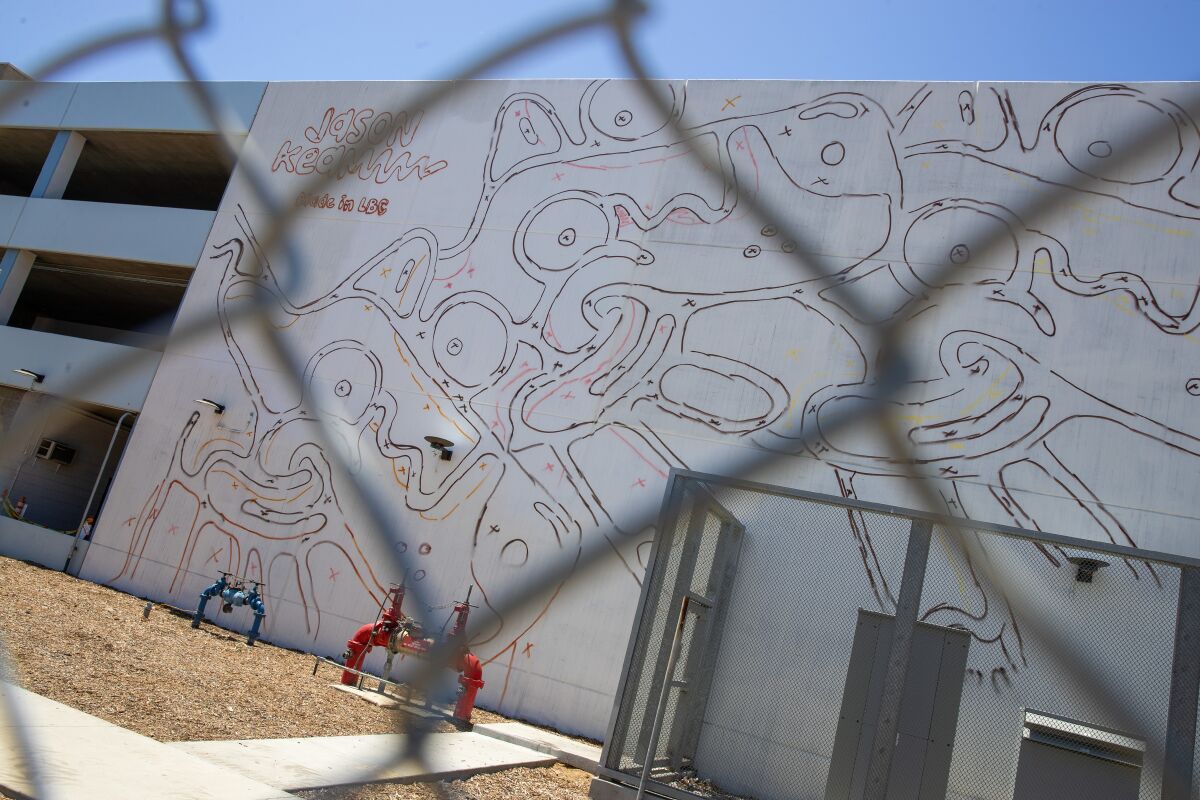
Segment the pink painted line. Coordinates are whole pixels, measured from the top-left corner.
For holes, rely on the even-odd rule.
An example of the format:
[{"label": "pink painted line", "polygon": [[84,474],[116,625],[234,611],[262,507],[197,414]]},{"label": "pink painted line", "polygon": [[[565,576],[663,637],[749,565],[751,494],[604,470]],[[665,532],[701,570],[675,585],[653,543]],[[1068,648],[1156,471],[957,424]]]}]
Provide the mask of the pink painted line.
[{"label": "pink painted line", "polygon": [[634,165],[599,166],[576,164],[578,163],[567,161],[569,162],[563,162],[564,165],[582,169],[606,171],[610,170],[627,169],[631,168]]},{"label": "pink painted line", "polygon": [[522,416],[525,422],[528,423],[530,415],[535,412],[539,405],[552,398],[561,390],[580,380],[586,381],[601,371],[614,360],[616,356],[622,352],[637,322],[636,306],[631,298],[629,302],[631,315],[629,327],[619,345],[615,348],[612,356],[600,362],[596,368],[585,375],[562,382],[554,386],[552,390],[537,401]]},{"label": "pink painted line", "polygon": [[743,128],[743,140],[746,144],[748,152],[755,170],[756,182],[756,196],[760,188],[760,170],[748,135],[745,128]]},{"label": "pink painted line", "polygon": [[439,276],[435,275],[434,280],[451,280],[463,272],[471,262],[470,257],[471,248],[468,248],[465,255],[462,266],[454,274],[447,276]]},{"label": "pink painted line", "polygon": [[647,165],[659,163],[663,163],[667,161],[687,155],[691,152],[689,149],[677,154],[661,158],[648,160],[639,162],[639,165]]},{"label": "pink painted line", "polygon": [[662,471],[657,465],[647,459],[639,452],[637,448],[617,432],[614,427],[610,426],[608,430],[630,449],[642,461],[648,465],[661,477],[666,478],[668,473]]},{"label": "pink painted line", "polygon": [[512,384],[521,378],[521,377],[529,372],[534,371],[532,367],[526,367],[517,373],[517,375],[504,385],[502,388],[504,390],[508,389]]}]

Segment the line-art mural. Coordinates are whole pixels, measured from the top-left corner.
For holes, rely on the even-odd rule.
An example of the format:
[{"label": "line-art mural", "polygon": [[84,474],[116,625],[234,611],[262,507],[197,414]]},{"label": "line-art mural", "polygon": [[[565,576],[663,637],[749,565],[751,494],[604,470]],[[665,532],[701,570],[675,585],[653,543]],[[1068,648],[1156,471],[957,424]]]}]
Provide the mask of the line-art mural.
[{"label": "line-art mural", "polygon": [[[878,374],[869,327],[903,317],[922,357],[916,381],[890,404],[922,467],[936,475],[949,514],[1194,555],[1195,508],[1186,489],[1200,472],[1197,236],[1200,232],[1200,135],[1185,87],[707,82],[658,83],[687,137],[681,138],[623,81],[537,83],[475,82],[449,107],[409,110],[394,135],[384,135],[413,88],[400,85],[272,84],[247,143],[280,195],[302,207],[297,227],[309,271],[299,283],[261,250],[268,219],[234,177],[180,315],[221,312],[220,336],[167,351],[84,568],[86,576],[184,605],[222,569],[266,581],[267,639],[323,652],[339,653],[348,630],[403,576],[445,603],[472,585],[483,599],[472,649],[492,665],[480,703],[602,734],[648,551],[646,533],[627,524],[637,511],[657,504],[670,467],[715,471],[739,447],[786,453],[772,481],[878,502],[905,501],[904,469],[870,429],[822,427],[833,416],[862,402]],[[924,609],[924,619],[973,632],[972,673],[1002,692],[1012,673],[1034,668],[1006,599],[989,595],[968,561],[953,564],[959,585]],[[545,604],[517,617],[489,613],[488,596],[600,535],[610,538],[613,568],[595,581],[564,579]],[[379,574],[379,542],[364,540],[343,486],[353,479],[386,488],[413,574]],[[235,313],[259,289],[274,296],[269,322],[306,358],[300,394],[282,378],[259,332]],[[845,564],[884,612],[896,602],[864,520],[851,517]],[[831,276],[818,280],[795,269],[795,243],[753,219],[737,198],[750,195],[787,209]],[[1035,220],[1019,216],[1041,187],[1078,184],[1062,205]],[[354,474],[337,474],[313,434],[318,415],[332,428]],[[1109,166],[1149,123],[1172,126],[1144,153]],[[337,170],[335,189],[319,197],[299,194],[303,175]],[[1128,559],[1121,577],[1161,591],[1152,566]],[[443,460],[423,442],[431,434],[453,441],[453,459]],[[1046,570],[1071,570],[1064,552],[1042,549]],[[190,402],[203,394],[228,406],[219,418]],[[722,169],[708,174],[688,156],[703,149]],[[1000,243],[979,254],[970,245],[986,236]],[[946,261],[958,266],[945,283],[935,277]],[[864,300],[849,308],[839,287]]]}]

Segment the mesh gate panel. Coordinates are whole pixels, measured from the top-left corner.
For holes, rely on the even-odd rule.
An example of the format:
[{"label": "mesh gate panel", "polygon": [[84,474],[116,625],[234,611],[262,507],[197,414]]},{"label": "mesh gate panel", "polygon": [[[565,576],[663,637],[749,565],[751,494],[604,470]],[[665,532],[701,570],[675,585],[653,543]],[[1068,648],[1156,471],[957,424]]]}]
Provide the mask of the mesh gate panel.
[{"label": "mesh gate panel", "polygon": [[[947,797],[1013,798],[1026,708],[1126,733],[1148,743],[1141,773],[1141,799],[1159,798],[1162,784],[1162,751],[1152,743],[1165,740],[1180,570],[1174,566],[1122,559],[1076,547],[1067,549],[971,530],[974,557],[989,559],[992,569],[1005,577],[1003,590],[991,583],[945,529],[935,528],[921,604],[921,619],[937,624],[969,627],[973,638],[959,712]],[[1094,687],[1063,666],[1058,652],[1064,648],[1081,655],[1103,681]],[[1089,582],[1076,581],[1078,566],[1067,557],[1106,561]],[[1118,718],[1108,695],[1132,696],[1133,719]],[[1035,624],[1050,635],[1033,636],[1030,627]]]},{"label": "mesh gate panel", "polygon": [[[631,702],[621,704],[609,743],[609,765],[613,768],[638,774],[649,750],[654,714],[665,686],[665,721],[655,744],[654,761],[680,766],[678,753],[672,758],[672,747],[678,747],[686,736],[689,719],[680,717],[681,698],[696,698],[695,687],[674,686],[694,671],[693,654],[707,652],[711,643],[696,629],[712,623],[709,609],[700,601],[714,593],[720,581],[720,546],[732,537],[731,520],[702,486],[684,486],[668,500],[643,594],[643,618],[628,660],[625,691]],[[670,676],[665,675],[685,594],[698,601],[689,603],[678,644],[678,657]],[[708,680],[701,680],[706,698]]]},{"label": "mesh gate panel", "polygon": [[[755,800],[827,799],[827,786],[859,786],[875,759],[869,752],[839,763],[838,782],[829,778],[849,686],[861,610],[885,615],[888,632],[875,651],[871,681],[898,668],[890,658],[893,630],[909,625],[896,610],[902,585],[920,586],[916,620],[926,630],[957,636],[958,660],[943,660],[939,673],[909,674],[899,685],[905,693],[916,683],[937,684],[940,733],[915,734],[925,760],[913,765],[910,694],[898,700],[909,748],[890,765],[889,783],[902,771],[935,770],[941,779],[912,783],[941,797],[998,800],[1020,794],[1023,755],[1032,742],[1080,753],[1121,765],[1140,800],[1163,796],[1165,752],[1196,755],[1193,738],[1167,740],[1182,570],[1199,568],[1188,559],[1123,550],[1116,546],[971,522],[953,527],[915,512],[713,476],[676,472],[664,510],[604,760],[612,775],[635,785],[642,772],[660,699],[664,707],[650,775],[655,790],[677,798],[720,791]],[[685,616],[674,670],[665,672],[684,597],[718,597],[717,606],[693,606]],[[914,526],[932,522],[923,572],[919,554],[906,573],[905,558]],[[863,710],[859,736],[875,735],[881,701],[877,697]],[[734,560],[727,560],[730,524],[741,530]],[[725,562],[734,565],[724,593],[714,590]],[[925,650],[913,669],[930,670],[930,651]],[[856,781],[844,780],[843,769],[855,769]]]},{"label": "mesh gate panel", "polygon": [[[717,497],[746,528],[696,764],[697,774],[725,791],[758,798],[823,797],[858,611],[864,608],[893,613],[903,566],[909,522],[901,518],[854,513],[835,506],[799,503],[787,497],[724,489]],[[829,566],[849,562],[857,566],[851,575]]]}]

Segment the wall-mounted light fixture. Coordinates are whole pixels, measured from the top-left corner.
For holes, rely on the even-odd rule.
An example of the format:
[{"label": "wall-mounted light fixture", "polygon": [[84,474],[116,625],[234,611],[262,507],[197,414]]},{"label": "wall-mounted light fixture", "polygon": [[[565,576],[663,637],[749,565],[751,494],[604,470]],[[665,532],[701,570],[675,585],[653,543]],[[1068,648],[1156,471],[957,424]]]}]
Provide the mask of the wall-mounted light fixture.
[{"label": "wall-mounted light fixture", "polygon": [[31,378],[35,384],[44,382],[45,375],[23,368],[12,369],[12,372]]},{"label": "wall-mounted light fixture", "polygon": [[225,409],[225,405],[206,398],[194,399],[194,402],[211,407],[216,414],[222,414]]},{"label": "wall-mounted light fixture", "polygon": [[440,452],[442,460],[450,460],[452,456],[452,452],[453,442],[441,437],[432,435],[424,437],[430,445],[432,449]]},{"label": "wall-mounted light fixture", "polygon": [[1075,581],[1088,583],[1092,582],[1093,577],[1098,570],[1104,567],[1108,566],[1108,562],[1089,557],[1073,556],[1066,559],[1077,567],[1077,571],[1075,577]]}]

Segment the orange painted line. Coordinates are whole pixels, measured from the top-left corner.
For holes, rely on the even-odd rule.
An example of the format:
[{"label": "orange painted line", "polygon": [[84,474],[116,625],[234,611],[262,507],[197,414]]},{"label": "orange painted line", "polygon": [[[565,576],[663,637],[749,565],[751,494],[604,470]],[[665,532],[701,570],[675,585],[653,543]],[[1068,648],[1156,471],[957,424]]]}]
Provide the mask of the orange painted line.
[{"label": "orange painted line", "polygon": [[409,361],[404,355],[401,345],[399,334],[394,331],[393,336],[396,349],[401,358],[402,362],[407,366],[411,366]]},{"label": "orange painted line", "polygon": [[[200,453],[207,449],[209,445],[218,442],[226,442],[240,448],[245,443],[222,437],[213,437],[203,442],[197,450],[197,456],[199,457]],[[199,464],[195,458],[192,465],[194,468],[198,468]],[[238,455],[241,455],[240,450]]]},{"label": "orange painted line", "polygon": [[[370,560],[366,557],[358,543],[355,535],[351,528],[344,522],[343,526],[350,537],[351,541],[354,545],[356,551],[362,559],[367,571],[376,587],[382,592],[386,593],[386,591],[375,575]],[[374,593],[370,591],[369,587],[366,587],[364,581],[364,588],[366,588],[374,601],[376,599]],[[351,561],[351,565],[357,574],[357,570]]]},{"label": "orange painted line", "polygon": [[433,517],[427,516],[424,512],[420,512],[421,517],[429,521],[438,521],[446,519],[451,515],[461,506],[462,502],[469,499],[488,481],[488,477],[485,477],[458,503],[444,515],[440,517]]},{"label": "orange painted line", "polygon": [[417,260],[412,270],[407,277],[405,284],[396,303],[397,308],[401,305],[408,290],[421,265],[427,256],[422,254],[421,259]]},{"label": "orange painted line", "polygon": [[409,484],[401,480],[398,473],[396,471],[396,460],[392,459],[392,471],[393,477],[397,484],[407,490],[409,488]]},{"label": "orange painted line", "polygon": [[434,517],[426,515],[425,512],[419,512],[420,517],[428,521],[437,521],[444,520],[454,513],[459,507],[461,503],[454,505],[445,515],[438,517]]},{"label": "orange painted line", "polygon": [[446,415],[437,401],[424,387],[414,373],[410,373],[410,376],[419,389],[435,407],[441,417],[453,426],[464,438],[472,444],[476,443],[475,439],[461,428],[455,421]]},{"label": "orange painted line", "polygon": [[282,498],[276,497],[273,498],[260,494],[249,487],[247,479],[236,475],[226,470],[212,469],[209,473],[216,474],[222,474],[227,475],[240,485],[246,488],[246,490],[260,500],[268,500],[272,502],[282,502]]}]

